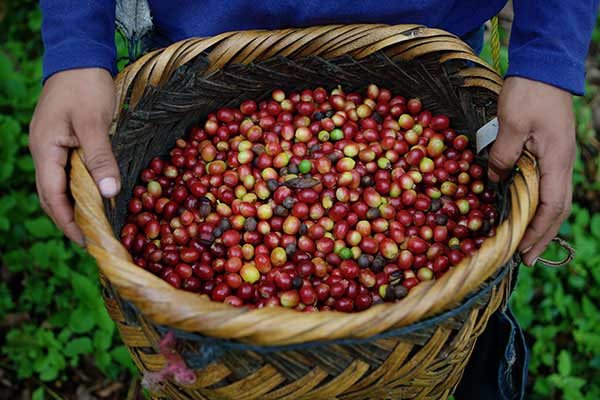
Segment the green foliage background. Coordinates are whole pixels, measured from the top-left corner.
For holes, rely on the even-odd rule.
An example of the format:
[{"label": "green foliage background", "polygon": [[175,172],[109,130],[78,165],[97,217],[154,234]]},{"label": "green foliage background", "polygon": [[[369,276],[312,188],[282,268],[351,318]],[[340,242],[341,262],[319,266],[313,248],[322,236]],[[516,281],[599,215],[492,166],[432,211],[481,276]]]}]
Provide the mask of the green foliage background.
[{"label": "green foliage background", "polygon": [[43,399],[45,389],[67,380],[69,368],[76,368],[86,358],[92,358],[96,367],[109,378],[116,379],[124,369],[134,370],[128,351],[122,344],[103,304],[98,281],[97,269],[93,260],[76,246],[68,242],[41,209],[35,192],[34,167],[27,148],[29,122],[41,89],[43,47],[40,36],[41,18],[36,1],[9,2],[7,13],[0,25],[0,262],[2,279],[0,283],[0,321],[9,316],[26,315],[24,322],[10,328],[5,337],[0,339],[2,367],[14,370],[19,379],[34,377],[40,384],[33,397]]},{"label": "green foliage background", "polygon": [[[130,359],[102,303],[95,264],[84,252],[67,242],[41,210],[35,192],[33,163],[27,149],[28,125],[40,91],[42,45],[40,35],[41,17],[35,1],[9,1],[7,14],[0,23],[0,269],[0,321],[24,315],[23,321],[7,329],[5,337],[0,339],[0,367],[12,370],[19,379],[33,379],[38,385],[32,397],[39,399],[68,379],[70,369],[89,359],[106,376],[115,380],[126,370],[135,373]],[[542,268],[521,269],[520,279],[512,303],[531,344],[530,386],[528,399],[600,399],[600,328],[600,214],[590,212],[586,204],[574,204],[571,218],[563,225],[561,232],[577,249],[577,259],[568,267],[558,270]],[[582,147],[597,139],[592,124],[591,101],[598,89],[589,85],[586,97],[575,99],[574,105],[578,123],[578,138]],[[586,176],[586,165],[579,155],[575,168],[576,191],[597,191],[600,187],[597,178]],[[559,258],[558,250],[551,247],[546,256]],[[600,42],[600,31],[594,31],[594,47]],[[502,52],[502,68],[507,68],[506,49]],[[489,49],[485,48],[482,56],[489,58]],[[124,47],[119,42],[120,54],[124,54]],[[592,161],[597,171],[598,159]]]}]

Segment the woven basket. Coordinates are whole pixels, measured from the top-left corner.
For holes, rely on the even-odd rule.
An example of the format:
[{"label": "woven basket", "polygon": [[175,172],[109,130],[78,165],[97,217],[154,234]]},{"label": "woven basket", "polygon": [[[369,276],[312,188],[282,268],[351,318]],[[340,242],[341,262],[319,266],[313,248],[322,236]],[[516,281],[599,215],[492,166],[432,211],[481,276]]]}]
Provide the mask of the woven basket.
[{"label": "woven basket", "polygon": [[167,328],[179,332],[181,351],[197,373],[198,381],[188,387],[167,381],[152,395],[156,398],[199,399],[444,399],[453,393],[476,342],[492,313],[508,300],[511,260],[538,203],[538,177],[534,158],[524,154],[506,196],[509,209],[494,238],[488,239],[473,257],[468,258],[437,280],[420,284],[401,302],[381,304],[359,313],[304,313],[278,308],[251,310],[210,302],[193,293],[175,289],[161,279],[133,264],[128,253],[115,237],[124,221],[125,206],[139,173],[152,157],[166,155],[176,139],[184,135],[188,127],[219,107],[236,105],[246,99],[264,99],[276,86],[289,90],[320,86],[331,89],[339,84],[346,90],[362,90],[370,81],[390,89],[393,93],[420,97],[428,109],[449,115],[457,131],[472,136],[477,129],[494,116],[502,81],[494,70],[477,57],[467,45],[447,32],[415,25],[334,25],[299,29],[233,32],[202,39],[188,39],[144,56],[116,77],[119,108],[112,129],[112,141],[123,179],[123,190],[113,205],[103,201],[78,152],[72,154],[71,189],[76,202],[76,217],[85,234],[88,250],[98,261],[107,307],[141,372],[161,370],[167,360],[157,352],[157,344]]}]

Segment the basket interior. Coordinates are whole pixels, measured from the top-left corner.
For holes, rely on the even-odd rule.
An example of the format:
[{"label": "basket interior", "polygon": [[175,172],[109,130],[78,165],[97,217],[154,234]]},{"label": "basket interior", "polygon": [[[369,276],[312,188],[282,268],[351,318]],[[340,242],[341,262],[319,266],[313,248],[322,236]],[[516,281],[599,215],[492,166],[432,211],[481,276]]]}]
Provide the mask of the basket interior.
[{"label": "basket interior", "polygon": [[433,53],[409,61],[393,60],[381,51],[359,60],[348,56],[332,59],[309,57],[294,60],[282,57],[277,57],[248,65],[236,64],[208,73],[209,59],[204,53],[178,69],[162,88],[148,86],[135,109],[122,112],[111,142],[121,171],[123,189],[116,199],[116,207],[111,207],[109,203],[105,202],[105,212],[116,236],[124,222],[127,203],[138,180],[140,171],[156,156],[166,156],[177,140],[185,135],[192,125],[202,123],[208,114],[222,107],[233,107],[248,99],[261,100],[267,98],[274,89],[281,88],[288,92],[321,86],[330,90],[340,85],[346,92],[363,91],[370,82],[389,89],[395,95],[420,98],[425,106],[434,113],[444,113],[450,117],[452,126],[457,132],[472,137],[478,128],[495,116],[497,94],[480,86],[463,85],[464,80],[460,72],[473,66],[467,60],[451,60],[444,63],[438,62],[439,54]]}]

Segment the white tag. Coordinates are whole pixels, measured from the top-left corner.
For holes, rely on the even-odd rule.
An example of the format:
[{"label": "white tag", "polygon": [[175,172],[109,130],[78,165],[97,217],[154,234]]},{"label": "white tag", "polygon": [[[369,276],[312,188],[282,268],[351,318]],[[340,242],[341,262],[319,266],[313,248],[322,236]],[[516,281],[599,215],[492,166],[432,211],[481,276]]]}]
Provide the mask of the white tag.
[{"label": "white tag", "polygon": [[497,136],[498,132],[498,122],[497,117],[495,117],[479,129],[476,134],[476,149],[477,153],[478,153],[495,140]]}]

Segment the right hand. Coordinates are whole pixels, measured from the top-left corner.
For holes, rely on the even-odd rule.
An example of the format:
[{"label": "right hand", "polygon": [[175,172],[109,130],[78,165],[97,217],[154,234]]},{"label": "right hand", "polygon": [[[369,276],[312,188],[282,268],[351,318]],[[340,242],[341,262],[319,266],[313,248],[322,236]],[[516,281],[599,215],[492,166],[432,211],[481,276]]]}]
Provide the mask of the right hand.
[{"label": "right hand", "polygon": [[540,173],[539,205],[519,246],[519,251],[526,265],[533,266],[546,247],[557,234],[562,223],[570,214],[573,190],[572,181],[573,167],[576,155],[576,136],[572,100],[572,95],[564,90],[542,82],[514,76],[506,79],[499,98],[498,109],[499,130],[497,139],[491,149],[489,163],[489,176],[491,181],[497,182],[508,177],[516,162],[524,149],[528,150],[536,157]]},{"label": "right hand", "polygon": [[101,68],[85,68],[59,72],[51,76],[45,83],[30,125],[29,147],[35,164],[37,190],[42,208],[69,238],[84,247],[84,238],[80,229],[75,223],[73,207],[67,194],[67,176],[65,170],[68,159],[68,148],[82,147],[85,164],[104,198],[111,198],[117,195],[120,189],[120,177],[119,170],[110,145],[108,134],[116,105],[115,87],[110,72]]}]

